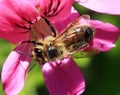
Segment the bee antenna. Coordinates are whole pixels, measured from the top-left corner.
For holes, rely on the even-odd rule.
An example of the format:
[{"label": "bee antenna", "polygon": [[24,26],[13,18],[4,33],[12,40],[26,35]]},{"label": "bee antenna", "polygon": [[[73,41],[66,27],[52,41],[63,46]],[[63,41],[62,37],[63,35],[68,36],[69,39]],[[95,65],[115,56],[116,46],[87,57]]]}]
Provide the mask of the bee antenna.
[{"label": "bee antenna", "polygon": [[35,45],[39,45],[43,46],[43,43],[34,41],[27,40],[29,41],[24,41],[20,43],[31,43]]},{"label": "bee antenna", "polygon": [[54,27],[48,19],[44,17],[42,17],[49,26],[52,32],[53,32],[53,36],[56,37],[56,31]]}]

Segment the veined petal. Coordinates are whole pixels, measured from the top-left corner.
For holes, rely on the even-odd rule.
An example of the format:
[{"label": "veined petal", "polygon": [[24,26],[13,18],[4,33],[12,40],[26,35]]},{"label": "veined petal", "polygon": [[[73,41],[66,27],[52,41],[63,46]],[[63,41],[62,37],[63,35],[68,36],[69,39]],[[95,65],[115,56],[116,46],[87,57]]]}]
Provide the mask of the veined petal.
[{"label": "veined petal", "polygon": [[99,50],[100,51],[104,51],[102,52],[107,51],[108,51],[112,48],[115,47],[115,44],[114,44],[117,40],[120,33],[119,29],[115,26],[109,23],[105,23],[100,21],[94,20],[90,20],[89,22],[95,29],[96,30],[95,35],[92,42],[90,44],[90,48]]},{"label": "veined petal", "polygon": [[101,39],[97,38],[99,39],[95,38],[94,38],[92,42],[90,43],[89,48],[85,49],[85,51],[91,51],[91,50],[95,51],[93,50],[97,51],[95,50],[103,52],[111,50],[111,48],[115,47],[115,44],[109,41],[108,41]]},{"label": "veined petal", "polygon": [[72,59],[68,58],[61,60],[61,64],[60,62],[56,63],[58,62],[45,63],[47,64],[43,65],[42,70],[44,76],[45,82],[47,86],[48,90],[50,94],[51,95],[79,95],[84,91],[85,87],[85,83],[82,73],[78,67],[77,66]]},{"label": "veined petal", "polygon": [[[6,37],[7,34],[7,36],[11,34],[17,35],[16,36],[15,38],[19,37],[17,38],[19,39],[15,39],[15,40],[17,40],[16,42],[19,42],[21,39],[22,38],[18,36],[23,36],[23,34],[26,36],[24,36],[26,40],[28,36],[27,36],[30,29],[33,23],[39,18],[39,14],[33,4],[29,2],[26,0],[1,0],[0,5],[0,37],[6,39],[7,41],[8,39],[9,41],[10,35],[9,37]],[[15,42],[14,39],[13,38],[12,37],[14,36],[11,36],[12,39],[14,40],[11,40],[10,38],[10,41],[14,43],[15,43]],[[29,10],[31,11],[28,11]]]},{"label": "veined petal", "polygon": [[52,21],[58,21],[66,19],[70,13],[72,7],[73,1],[74,0],[40,0],[40,13],[41,15],[46,17],[50,19]]},{"label": "veined petal", "polygon": [[0,38],[2,38],[6,40],[15,44],[23,41],[29,40],[29,36],[30,38],[29,33],[29,32],[19,34],[17,33],[7,33],[7,34],[3,32],[3,33],[0,34]]},{"label": "veined petal", "polygon": [[79,4],[90,9],[95,11],[98,12],[110,14],[113,14],[120,15],[120,11],[119,8],[120,10],[120,6],[119,3],[120,5],[120,0],[114,0],[116,1],[112,0],[74,0],[80,3]]},{"label": "veined petal", "polygon": [[[26,74],[29,64],[31,57],[26,55],[24,55],[24,53],[28,53],[28,55],[31,51],[31,46],[27,44],[22,44],[16,47],[10,54],[4,64],[2,70],[2,80],[3,88],[6,94],[7,95],[17,95],[23,87],[24,85],[24,79],[26,75]],[[21,53],[17,53],[19,52],[17,51],[21,52]],[[22,55],[22,51],[23,53]]]}]

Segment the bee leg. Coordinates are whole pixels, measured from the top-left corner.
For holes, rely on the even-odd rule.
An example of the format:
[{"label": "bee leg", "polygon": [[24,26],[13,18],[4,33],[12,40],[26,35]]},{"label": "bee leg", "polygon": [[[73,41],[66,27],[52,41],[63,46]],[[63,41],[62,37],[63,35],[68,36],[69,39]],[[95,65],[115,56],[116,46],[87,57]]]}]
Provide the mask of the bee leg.
[{"label": "bee leg", "polygon": [[33,57],[33,55],[32,54],[28,54],[24,52],[17,50],[15,50],[16,52],[27,56]]},{"label": "bee leg", "polygon": [[[17,50],[15,51],[26,56],[33,57],[33,55],[32,54],[28,54],[24,52]],[[33,64],[28,70],[29,73],[36,65],[37,64]]]},{"label": "bee leg", "polygon": [[63,58],[61,59],[58,61],[57,60],[57,65],[61,65],[63,60],[65,59]]},{"label": "bee leg", "polygon": [[53,36],[56,37],[57,33],[56,35],[56,31],[54,27],[48,19],[44,17],[42,17],[49,26],[52,32],[53,32]]},{"label": "bee leg", "polygon": [[62,64],[62,60],[60,60],[56,62],[57,65],[61,65]]},{"label": "bee leg", "polygon": [[36,65],[36,63],[34,63],[28,70],[29,73]]}]

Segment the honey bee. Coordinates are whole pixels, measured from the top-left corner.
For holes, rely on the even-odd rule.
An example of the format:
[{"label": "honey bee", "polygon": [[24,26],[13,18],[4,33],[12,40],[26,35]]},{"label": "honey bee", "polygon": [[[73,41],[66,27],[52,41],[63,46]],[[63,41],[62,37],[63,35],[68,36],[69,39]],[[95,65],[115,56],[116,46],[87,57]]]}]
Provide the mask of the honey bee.
[{"label": "honey bee", "polygon": [[48,19],[44,18],[45,22],[50,26],[51,30],[52,31],[54,35],[52,35],[48,36],[43,39],[41,39],[38,41],[27,41],[34,44],[34,47],[32,52],[33,56],[35,59],[39,64],[43,64],[47,62],[59,60],[64,58],[70,56],[76,52],[79,51],[83,50],[89,43],[93,38],[95,31],[95,30],[91,25],[87,24],[79,24],[78,22],[80,18],[80,16],[78,19],[68,25],[66,29],[58,35],[55,29],[52,25]]}]

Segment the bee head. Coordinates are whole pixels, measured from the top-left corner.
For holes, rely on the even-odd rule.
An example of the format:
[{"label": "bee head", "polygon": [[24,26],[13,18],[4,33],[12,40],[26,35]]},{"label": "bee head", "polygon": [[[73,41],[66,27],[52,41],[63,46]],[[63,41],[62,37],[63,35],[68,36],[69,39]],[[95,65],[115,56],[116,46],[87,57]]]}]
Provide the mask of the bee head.
[{"label": "bee head", "polygon": [[34,55],[37,62],[41,64],[42,63],[43,65],[46,61],[45,62],[44,51],[40,48],[34,48],[33,51],[33,55]]},{"label": "bee head", "polygon": [[53,61],[57,59],[57,58],[62,56],[62,52],[60,48],[61,47],[59,47],[55,45],[51,45],[47,47],[46,51],[48,60],[49,60]]}]

